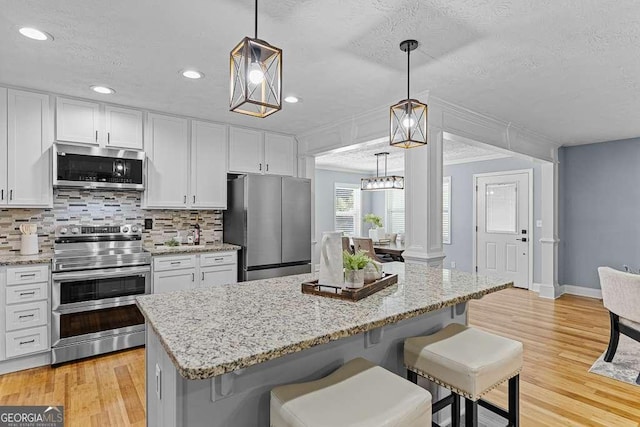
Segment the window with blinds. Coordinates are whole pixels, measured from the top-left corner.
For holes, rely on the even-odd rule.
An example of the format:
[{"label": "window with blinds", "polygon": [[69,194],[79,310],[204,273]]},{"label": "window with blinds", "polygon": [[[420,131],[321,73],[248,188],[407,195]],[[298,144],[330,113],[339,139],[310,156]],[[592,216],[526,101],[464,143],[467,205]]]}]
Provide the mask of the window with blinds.
[{"label": "window with blinds", "polygon": [[386,210],[386,217],[385,226],[387,233],[405,233],[405,213],[404,190],[390,190],[385,192]]},{"label": "window with blinds", "polygon": [[361,191],[358,185],[346,184],[336,184],[334,192],[335,195],[334,200],[335,206],[334,210],[335,214],[335,230],[343,232],[347,236],[360,236],[361,210]]},{"label": "window with blinds", "polygon": [[442,227],[443,233],[442,240],[444,244],[451,244],[451,178],[452,177],[448,176],[443,178],[443,204]]}]

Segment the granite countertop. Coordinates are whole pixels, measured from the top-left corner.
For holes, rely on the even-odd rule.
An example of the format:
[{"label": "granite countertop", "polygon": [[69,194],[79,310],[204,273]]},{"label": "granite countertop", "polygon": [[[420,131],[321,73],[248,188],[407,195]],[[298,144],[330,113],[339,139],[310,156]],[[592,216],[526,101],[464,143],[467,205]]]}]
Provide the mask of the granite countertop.
[{"label": "granite countertop", "polygon": [[212,252],[237,251],[241,249],[241,247],[236,245],[225,243],[220,244],[194,245],[166,246],[145,246],[144,249],[153,255],[185,254],[191,253]]},{"label": "granite countertop", "polygon": [[137,303],[181,375],[188,379],[205,379],[257,364],[289,354],[453,305],[513,286],[512,282],[451,270],[434,269],[420,264],[389,263],[384,265],[384,271],[400,274],[398,283],[358,302],[344,301],[301,293],[301,282],[315,278],[315,274],[307,274],[137,297]]},{"label": "granite countertop", "polygon": [[44,252],[34,255],[22,255],[18,252],[5,252],[7,253],[0,252],[0,266],[28,265],[29,264],[41,264],[50,263],[53,257],[53,252]]}]

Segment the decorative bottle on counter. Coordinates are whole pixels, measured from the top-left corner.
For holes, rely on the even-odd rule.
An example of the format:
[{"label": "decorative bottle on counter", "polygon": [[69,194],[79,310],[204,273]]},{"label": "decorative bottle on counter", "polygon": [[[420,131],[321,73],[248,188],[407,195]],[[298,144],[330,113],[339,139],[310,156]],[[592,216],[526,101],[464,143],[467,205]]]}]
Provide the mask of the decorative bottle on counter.
[{"label": "decorative bottle on counter", "polygon": [[200,243],[200,227],[198,223],[196,223],[194,227],[194,245],[199,245]]}]

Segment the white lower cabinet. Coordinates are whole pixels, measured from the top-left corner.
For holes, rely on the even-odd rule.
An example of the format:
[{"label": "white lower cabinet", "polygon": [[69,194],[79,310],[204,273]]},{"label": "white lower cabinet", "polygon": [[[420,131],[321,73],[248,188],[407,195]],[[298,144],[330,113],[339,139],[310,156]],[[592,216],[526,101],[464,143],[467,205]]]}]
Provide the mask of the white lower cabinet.
[{"label": "white lower cabinet", "polygon": [[[23,369],[44,364],[41,361],[37,364],[25,357],[50,351],[49,323],[51,314],[49,296],[49,268],[47,264],[38,265],[20,266],[0,268],[0,297],[3,301],[0,307],[4,321],[0,326],[0,332],[3,336],[0,340],[0,360],[17,360],[13,366],[12,370]],[[0,371],[6,369],[0,366]]]},{"label": "white lower cabinet", "polygon": [[154,256],[153,293],[159,293],[196,288],[200,286],[208,286],[237,283],[237,252],[232,252],[213,252],[194,255],[164,255]]}]

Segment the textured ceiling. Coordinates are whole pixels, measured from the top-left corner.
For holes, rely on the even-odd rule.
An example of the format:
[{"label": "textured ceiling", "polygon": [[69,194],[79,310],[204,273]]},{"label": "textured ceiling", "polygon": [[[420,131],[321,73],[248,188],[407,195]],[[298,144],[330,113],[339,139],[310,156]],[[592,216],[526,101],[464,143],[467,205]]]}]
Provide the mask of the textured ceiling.
[{"label": "textured ceiling", "polygon": [[[368,173],[376,173],[376,153],[383,152],[388,152],[387,169],[389,173],[404,171],[404,150],[388,146],[388,141],[385,139],[343,148],[316,157],[316,168],[334,169]],[[445,164],[461,163],[506,157],[507,155],[492,149],[488,146],[470,145],[461,142],[448,139],[443,139],[443,160]],[[384,174],[384,157],[380,157],[380,175]]]},{"label": "textured ceiling", "polygon": [[[109,0],[2,0],[0,18],[0,83],[84,97],[297,134],[384,105],[390,105],[405,96],[405,55],[396,47],[404,38],[415,38],[422,43],[413,58],[412,92],[428,91],[438,97],[489,115],[517,123],[561,142],[573,144],[640,136],[640,54],[640,1],[634,0],[359,0],[262,0],[259,36],[284,50],[284,94],[294,93],[304,98],[304,103],[284,106],[284,110],[266,119],[255,119],[228,112],[228,53],[233,46],[253,30],[253,0]],[[54,35],[53,43],[39,43],[21,37],[16,30],[21,26],[34,26]],[[204,81],[189,81],[179,77],[178,70],[192,66],[206,73]],[[98,97],[87,89],[96,82],[113,87],[118,92],[112,97]]]}]

